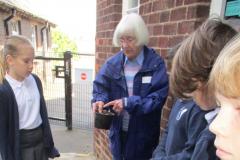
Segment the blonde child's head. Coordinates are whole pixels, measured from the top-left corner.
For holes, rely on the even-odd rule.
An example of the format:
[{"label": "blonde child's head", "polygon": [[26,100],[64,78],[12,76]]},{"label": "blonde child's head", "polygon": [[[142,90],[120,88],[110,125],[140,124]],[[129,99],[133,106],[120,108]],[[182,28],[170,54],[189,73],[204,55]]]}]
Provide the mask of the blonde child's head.
[{"label": "blonde child's head", "polygon": [[233,98],[239,98],[240,96],[240,36],[238,35],[222,50],[213,67],[210,78],[209,83],[212,88],[213,89],[220,94],[226,97]]},{"label": "blonde child's head", "polygon": [[[0,58],[1,58],[0,62],[1,66],[1,71],[0,78],[1,82],[6,72],[10,73],[8,74],[13,74],[13,76],[21,76],[22,73],[23,74],[28,74],[25,72],[29,72],[27,70],[31,71],[31,69],[30,69],[32,66],[30,66],[34,57],[34,51],[33,47],[31,43],[26,37],[18,35],[8,36],[4,44],[1,54]],[[28,69],[26,68],[29,67],[29,66],[31,67]],[[22,75],[24,77],[27,75]]]},{"label": "blonde child's head", "polygon": [[210,73],[209,85],[215,93],[216,99],[220,108],[219,113],[211,124],[210,129],[216,136],[214,143],[217,149],[217,154],[221,159],[225,159],[240,160],[240,154],[239,150],[240,146],[240,89],[240,37],[239,35],[229,42],[221,52],[214,65],[211,74]]}]

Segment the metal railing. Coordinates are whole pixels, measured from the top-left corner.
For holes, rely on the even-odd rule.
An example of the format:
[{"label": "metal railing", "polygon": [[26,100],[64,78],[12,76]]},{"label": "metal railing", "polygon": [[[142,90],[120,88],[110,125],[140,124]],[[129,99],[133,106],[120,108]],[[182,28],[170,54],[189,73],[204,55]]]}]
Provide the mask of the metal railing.
[{"label": "metal railing", "polygon": [[[66,125],[70,129],[73,127],[77,128],[86,129],[93,129],[93,114],[90,106],[92,87],[92,81],[83,81],[77,82],[71,80],[75,77],[70,72],[75,72],[76,65],[66,63],[63,58],[55,57],[51,57],[36,57],[34,64],[35,64],[34,70],[33,72],[37,74],[41,79],[43,84],[44,94],[47,106],[49,118],[51,123],[62,125]],[[74,61],[77,62],[81,57],[79,56],[86,56],[90,57],[93,62],[95,60],[94,55],[78,54],[74,54]],[[68,80],[66,80],[66,72],[70,73]],[[70,67],[70,69],[66,71],[66,66]],[[58,67],[62,65],[64,67]]]}]

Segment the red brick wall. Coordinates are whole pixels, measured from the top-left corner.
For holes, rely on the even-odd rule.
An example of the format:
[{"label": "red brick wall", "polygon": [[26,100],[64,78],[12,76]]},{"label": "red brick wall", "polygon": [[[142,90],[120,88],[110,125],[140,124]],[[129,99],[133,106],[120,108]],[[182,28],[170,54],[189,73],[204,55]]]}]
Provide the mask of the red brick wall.
[{"label": "red brick wall", "polygon": [[122,16],[122,1],[120,0],[98,0],[97,3],[97,23],[96,44],[96,70],[97,72],[101,65],[105,62],[106,58],[111,56],[119,50],[119,48],[113,47],[112,42],[113,33],[116,26],[120,20]]},{"label": "red brick wall", "polygon": [[[170,48],[177,44],[183,40],[201,24],[209,15],[210,0],[141,0],[140,13],[143,17],[148,26],[150,34],[150,41],[149,46],[153,47],[159,52],[162,57],[165,57],[169,48]],[[173,100],[173,97],[169,96],[163,110],[161,121],[161,132],[165,128],[171,108]]]},{"label": "red brick wall", "polygon": [[[180,42],[187,37],[189,33],[193,32],[209,15],[209,8],[211,0],[140,0],[140,13],[143,17],[148,27],[150,34],[150,41],[149,46],[155,48],[159,52],[162,57],[166,56],[168,49]],[[122,6],[122,0],[97,0],[97,9],[96,52],[96,74],[99,69],[106,59],[118,51],[119,49],[112,46],[112,38],[115,27],[121,18]],[[97,159],[106,160],[111,159],[111,155],[108,148],[108,143],[107,132],[95,129],[94,136],[94,140],[95,152]],[[173,99],[170,95],[164,107],[162,116],[161,125],[161,131],[165,128],[171,108]]]},{"label": "red brick wall", "polygon": [[[120,20],[122,16],[122,0],[97,0],[97,19],[96,46],[96,64],[95,68],[97,73],[102,64],[104,63],[107,58],[111,56],[118,51],[119,51],[119,48],[113,47],[112,42],[113,33],[116,26]],[[94,144],[95,154],[97,158],[97,159],[104,160],[110,160],[112,159],[111,154],[109,150],[107,131],[106,131],[95,129],[94,132]]]}]

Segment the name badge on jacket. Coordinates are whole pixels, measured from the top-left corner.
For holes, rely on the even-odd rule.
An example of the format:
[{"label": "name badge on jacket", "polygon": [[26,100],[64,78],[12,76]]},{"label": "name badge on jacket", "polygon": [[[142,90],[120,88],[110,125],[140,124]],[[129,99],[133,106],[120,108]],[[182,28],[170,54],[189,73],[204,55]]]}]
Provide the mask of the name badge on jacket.
[{"label": "name badge on jacket", "polygon": [[151,76],[146,76],[142,77],[142,83],[150,83],[152,78]]}]

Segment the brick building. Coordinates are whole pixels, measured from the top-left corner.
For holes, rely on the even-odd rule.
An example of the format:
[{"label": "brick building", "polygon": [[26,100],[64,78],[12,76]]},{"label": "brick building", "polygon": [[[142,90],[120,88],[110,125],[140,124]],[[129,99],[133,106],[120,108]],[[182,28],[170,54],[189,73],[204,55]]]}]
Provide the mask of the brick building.
[{"label": "brick building", "polygon": [[[97,18],[96,41],[96,74],[107,58],[118,52],[119,48],[113,47],[112,42],[113,33],[116,26],[123,15],[132,12],[137,12],[143,17],[148,27],[150,34],[150,41],[149,46],[152,47],[158,51],[162,57],[166,56],[168,49],[182,41],[202,23],[210,15],[214,14],[223,19],[226,19],[225,8],[228,1],[226,0],[97,0]],[[106,160],[111,160],[111,154],[108,148],[108,139],[107,135],[108,131],[94,129],[94,148],[97,159]],[[170,107],[172,103],[172,98],[169,96],[163,110],[161,122],[161,129],[164,129],[171,108]],[[236,27],[240,26],[238,18],[237,19],[233,18],[227,20]]]},{"label": "brick building", "polygon": [[0,0],[0,49],[1,49],[4,42],[5,37],[11,35],[17,34],[19,35],[23,35],[29,38],[32,42],[35,48],[37,54],[42,55],[44,50],[45,52],[50,49],[51,49],[51,27],[55,27],[55,24],[52,23],[38,15],[33,9],[32,5],[28,1],[24,0]]}]

